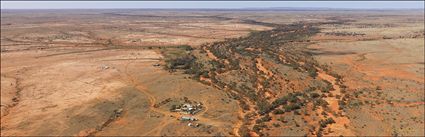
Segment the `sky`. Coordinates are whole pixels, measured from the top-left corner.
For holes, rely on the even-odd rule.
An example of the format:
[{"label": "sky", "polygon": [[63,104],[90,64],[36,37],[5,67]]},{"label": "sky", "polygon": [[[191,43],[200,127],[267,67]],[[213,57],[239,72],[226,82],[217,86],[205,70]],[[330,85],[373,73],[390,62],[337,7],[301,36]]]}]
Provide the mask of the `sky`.
[{"label": "sky", "polygon": [[424,1],[269,1],[265,2],[255,1],[1,1],[1,9],[103,9],[126,8],[139,8],[137,9],[149,8],[211,8],[209,9],[218,8],[232,9],[235,8],[256,8],[279,7],[285,7],[300,8],[304,7],[321,8],[339,8],[362,9],[424,9]]}]

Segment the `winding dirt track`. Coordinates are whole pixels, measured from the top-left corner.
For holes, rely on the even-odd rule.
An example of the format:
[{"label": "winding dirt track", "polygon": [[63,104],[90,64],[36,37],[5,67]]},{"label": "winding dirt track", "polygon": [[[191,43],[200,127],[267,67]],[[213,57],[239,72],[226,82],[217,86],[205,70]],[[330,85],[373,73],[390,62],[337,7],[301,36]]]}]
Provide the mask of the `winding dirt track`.
[{"label": "winding dirt track", "polygon": [[[150,136],[154,135],[156,136],[160,136],[160,133],[161,129],[171,123],[176,122],[176,119],[169,119],[168,116],[171,116],[175,118],[180,118],[178,117],[184,116],[182,114],[168,111],[153,107],[158,102],[156,98],[152,93],[152,91],[148,90],[145,85],[148,83],[143,83],[137,80],[134,76],[130,74],[128,68],[131,64],[136,63],[137,60],[132,60],[126,64],[125,67],[124,74],[126,75],[126,79],[131,85],[132,86],[141,92],[149,98],[149,102],[150,102],[149,108],[150,110],[163,115],[166,117],[159,123],[162,123],[157,125],[159,126],[154,127],[148,132],[143,135],[144,136]],[[204,105],[204,110],[197,114],[196,113],[196,118],[198,118],[200,122],[204,122],[210,124],[208,125],[213,125],[221,127],[229,123],[225,122],[219,121],[204,117],[204,116],[201,115],[208,111],[208,106]],[[176,89],[178,90],[182,90],[180,85],[179,87],[181,89]]]}]

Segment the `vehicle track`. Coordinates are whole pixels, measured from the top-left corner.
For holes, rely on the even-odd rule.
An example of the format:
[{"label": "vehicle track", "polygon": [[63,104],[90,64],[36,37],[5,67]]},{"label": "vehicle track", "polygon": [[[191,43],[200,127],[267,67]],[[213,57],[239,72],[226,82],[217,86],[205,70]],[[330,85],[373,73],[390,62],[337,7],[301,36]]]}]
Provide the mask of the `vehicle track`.
[{"label": "vehicle track", "polygon": [[[171,116],[175,118],[182,116],[181,114],[177,113],[171,112],[157,108],[154,107],[157,101],[156,97],[144,86],[147,83],[142,83],[137,80],[129,71],[129,68],[131,64],[136,63],[137,60],[131,60],[124,66],[124,70],[123,73],[125,74],[126,78],[130,85],[138,90],[147,96],[149,100],[150,105],[149,106],[149,110],[156,112],[165,116],[158,126],[152,128],[150,132],[145,133],[144,135],[149,136],[154,134],[158,135],[159,130],[169,124],[174,122],[175,121],[168,118],[166,117]],[[196,114],[196,116],[199,120],[199,121],[213,125],[220,126],[224,126],[222,125],[229,124],[227,122],[219,121],[206,118],[202,116],[208,109],[208,107],[204,105],[205,109],[206,110],[204,110],[198,114]]]}]

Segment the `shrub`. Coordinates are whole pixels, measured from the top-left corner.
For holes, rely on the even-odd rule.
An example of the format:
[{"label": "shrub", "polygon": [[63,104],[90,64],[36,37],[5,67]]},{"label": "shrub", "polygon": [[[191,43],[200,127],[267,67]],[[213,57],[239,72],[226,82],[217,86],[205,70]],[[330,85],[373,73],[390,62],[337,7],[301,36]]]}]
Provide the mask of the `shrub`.
[{"label": "shrub", "polygon": [[331,118],[326,118],[328,119],[319,121],[319,123],[321,128],[325,128],[328,124],[332,124],[336,122]]},{"label": "shrub", "polygon": [[264,100],[262,100],[257,103],[258,110],[259,108],[259,113],[262,115],[267,113],[268,111],[269,113],[270,108],[270,104],[266,101]]},{"label": "shrub", "polygon": [[314,101],[314,106],[317,106],[328,107],[326,106],[330,104],[326,103],[328,102],[322,99],[318,99]]},{"label": "shrub", "polygon": [[268,126],[263,123],[259,124],[254,125],[253,130],[257,132],[258,132],[264,128],[268,128],[266,127]]},{"label": "shrub", "polygon": [[322,87],[322,92],[327,93],[331,90],[334,90],[332,85],[330,82],[326,81],[323,81],[327,84],[326,85],[325,87]]},{"label": "shrub", "polygon": [[291,104],[284,106],[285,111],[288,112],[298,109],[302,108],[301,107],[300,103],[294,103],[292,104]]},{"label": "shrub", "polygon": [[243,137],[249,137],[250,135],[249,134],[250,130],[245,126],[242,126],[239,130],[239,134]]},{"label": "shrub", "polygon": [[320,94],[316,93],[312,93],[309,95],[313,98],[321,97],[320,96]]},{"label": "shrub", "polygon": [[209,78],[209,74],[208,76],[209,72],[208,71],[204,71],[203,70],[202,75],[204,78]]},{"label": "shrub", "polygon": [[209,61],[210,65],[211,63],[212,68],[217,70],[221,68],[224,68],[225,66],[225,65],[215,60]]},{"label": "shrub", "polygon": [[298,100],[297,96],[292,95],[288,97],[290,98],[288,100],[293,103],[299,102],[298,101]]},{"label": "shrub", "polygon": [[276,111],[275,109],[273,113],[276,114],[284,114],[286,112],[280,109],[276,109]]},{"label": "shrub", "polygon": [[275,108],[281,105],[286,104],[288,99],[287,100],[287,96],[286,96],[279,98],[272,102],[272,107]]},{"label": "shrub", "polygon": [[180,46],[177,47],[185,50],[188,51],[194,50],[193,49],[191,46],[187,45],[182,45]]},{"label": "shrub", "polygon": [[249,110],[250,109],[248,104],[243,100],[240,100],[240,105],[243,110]]},{"label": "shrub", "polygon": [[266,122],[271,120],[271,118],[268,114],[264,116],[261,118],[261,121]]}]

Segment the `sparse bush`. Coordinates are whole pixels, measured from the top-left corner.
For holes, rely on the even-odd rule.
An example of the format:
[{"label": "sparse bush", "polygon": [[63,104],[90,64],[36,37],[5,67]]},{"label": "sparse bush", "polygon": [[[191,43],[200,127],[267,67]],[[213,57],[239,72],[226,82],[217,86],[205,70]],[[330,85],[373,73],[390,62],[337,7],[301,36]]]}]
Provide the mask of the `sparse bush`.
[{"label": "sparse bush", "polygon": [[180,46],[177,47],[185,50],[188,51],[194,50],[193,49],[191,46],[187,45],[182,45]]},{"label": "sparse bush", "polygon": [[286,112],[289,112],[294,110],[302,108],[300,107],[302,106],[298,103],[292,103],[294,104],[285,105],[284,108]]},{"label": "sparse bush", "polygon": [[254,125],[253,130],[258,133],[264,128],[268,128],[266,127],[268,126],[263,123],[259,124]]},{"label": "sparse bush", "polygon": [[238,101],[240,102],[240,104],[241,108],[245,110],[249,110],[250,109],[248,104],[243,100]]},{"label": "sparse bush", "polygon": [[290,97],[289,95],[289,100],[288,98],[289,102],[294,103],[298,102],[298,100],[297,96],[293,95],[291,95]]},{"label": "sparse bush", "polygon": [[346,103],[344,101],[340,100],[338,102],[339,106],[340,111],[341,110],[345,108],[344,107],[346,106]]},{"label": "sparse bush", "polygon": [[324,116],[327,116],[328,114],[324,111],[323,110],[321,114]]},{"label": "sparse bush", "polygon": [[349,102],[349,106],[356,107],[360,107],[358,106],[363,105],[363,103],[361,101],[357,100],[352,100]]},{"label": "sparse bush", "polygon": [[325,128],[328,124],[332,124],[336,122],[331,118],[326,118],[328,119],[319,121],[319,123],[321,128]]},{"label": "sparse bush", "polygon": [[265,122],[267,122],[271,120],[271,118],[268,114],[266,115],[265,115],[261,118],[256,120],[256,123],[259,124]]},{"label": "sparse bush", "polygon": [[241,128],[239,130],[239,134],[243,137],[250,137],[249,132],[251,131],[245,126],[241,126]]},{"label": "sparse bush", "polygon": [[208,76],[209,72],[208,71],[204,71],[203,70],[202,75],[204,78],[209,78],[209,74]]},{"label": "sparse bush", "polygon": [[284,114],[286,112],[280,109],[276,109],[276,111],[275,109],[273,113],[276,114]]},{"label": "sparse bush", "polygon": [[263,100],[262,100],[257,103],[258,110],[259,108],[259,113],[262,115],[267,113],[268,111],[269,113],[270,105],[267,101]]},{"label": "sparse bush", "polygon": [[312,93],[309,95],[313,98],[321,97],[320,96],[320,94],[316,93]]},{"label": "sparse bush", "polygon": [[287,96],[286,96],[279,98],[272,102],[272,107],[275,108],[279,106],[280,105],[286,104],[288,99]]},{"label": "sparse bush", "polygon": [[210,65],[211,63],[212,69],[217,70],[225,67],[225,65],[215,60],[209,61]]},{"label": "sparse bush", "polygon": [[328,104],[329,106],[328,102],[320,98],[320,99],[315,100],[314,102],[314,106],[318,106],[327,107]]},{"label": "sparse bush", "polygon": [[329,91],[334,90],[333,87],[332,83],[331,83],[327,81],[322,81],[326,83],[326,86],[325,87],[321,87],[321,91],[325,93],[329,93]]}]

